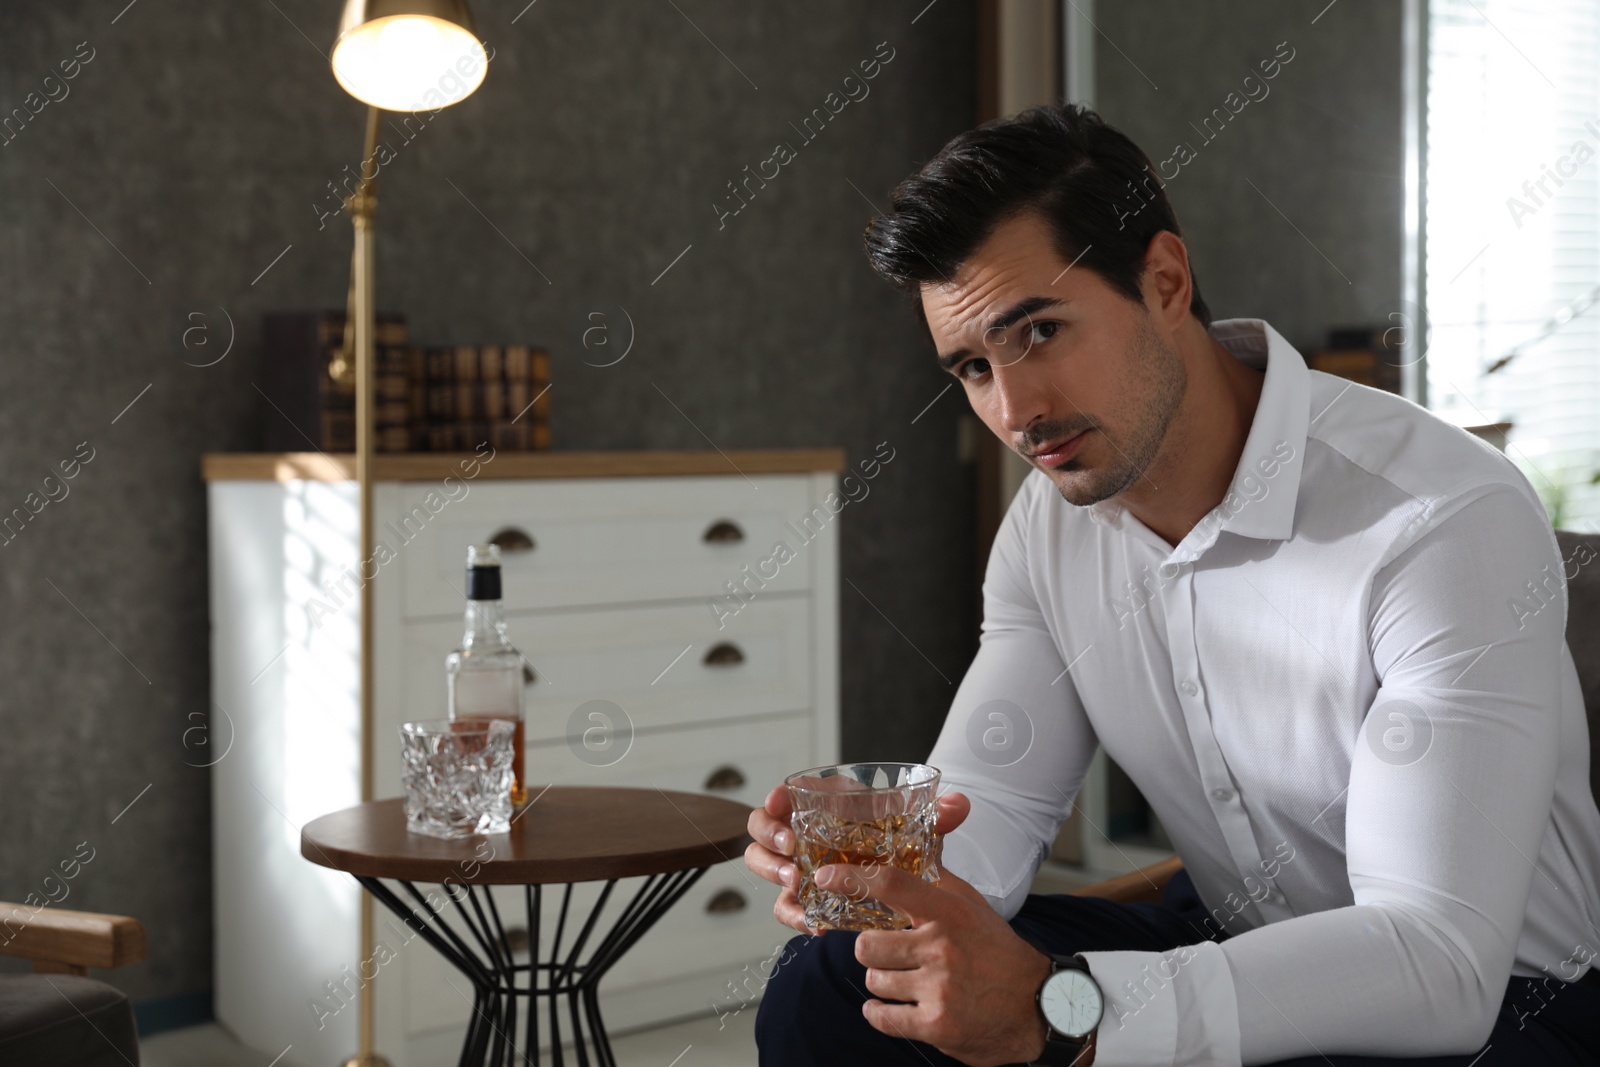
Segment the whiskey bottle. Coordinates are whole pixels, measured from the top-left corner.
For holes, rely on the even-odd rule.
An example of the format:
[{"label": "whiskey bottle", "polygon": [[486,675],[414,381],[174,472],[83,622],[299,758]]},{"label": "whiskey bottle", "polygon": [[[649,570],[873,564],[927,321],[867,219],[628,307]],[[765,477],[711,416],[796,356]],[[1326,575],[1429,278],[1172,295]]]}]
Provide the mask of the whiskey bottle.
[{"label": "whiskey bottle", "polygon": [[492,544],[481,544],[468,547],[466,574],[467,598],[462,645],[446,657],[448,712],[450,720],[511,719],[515,724],[512,799],[513,807],[520,810],[526,803],[526,782],[524,776],[524,741],[523,666],[521,653],[509,642],[504,623],[499,546]]}]

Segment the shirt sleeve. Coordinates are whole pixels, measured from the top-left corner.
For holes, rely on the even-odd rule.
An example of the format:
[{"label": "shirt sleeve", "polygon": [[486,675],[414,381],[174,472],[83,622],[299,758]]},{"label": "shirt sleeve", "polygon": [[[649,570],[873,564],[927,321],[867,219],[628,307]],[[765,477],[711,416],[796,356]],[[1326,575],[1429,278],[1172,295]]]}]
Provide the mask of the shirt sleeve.
[{"label": "shirt sleeve", "polygon": [[941,769],[941,792],[960,791],[971,799],[971,813],[962,825],[943,839],[942,866],[972,884],[1009,921],[1021,908],[1038,867],[1070,809],[1096,743],[1073,683],[1040,609],[1028,568],[1029,537],[1040,487],[1027,480],[1014,498],[992,546],[983,587],[984,612],[979,650],[961,682],[928,763]]},{"label": "shirt sleeve", "polygon": [[1368,615],[1370,653],[1380,685],[1354,745],[1346,804],[1346,860],[1354,904],[1273,923],[1188,953],[1084,953],[1091,970],[1108,990],[1097,1064],[1265,1064],[1293,1057],[1344,1054],[1400,1057],[1471,1053],[1482,1046],[1494,1024],[1509,979],[1540,844],[1548,822],[1557,765],[1560,667],[1567,609],[1559,552],[1542,509],[1511,486],[1487,486],[1418,521],[1413,538],[1396,544],[1372,584]]}]

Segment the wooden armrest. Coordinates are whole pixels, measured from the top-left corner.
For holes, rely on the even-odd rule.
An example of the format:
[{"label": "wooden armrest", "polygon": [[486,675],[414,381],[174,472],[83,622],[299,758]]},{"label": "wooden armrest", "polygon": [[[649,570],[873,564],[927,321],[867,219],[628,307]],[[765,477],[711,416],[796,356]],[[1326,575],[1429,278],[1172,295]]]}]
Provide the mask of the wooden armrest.
[{"label": "wooden armrest", "polygon": [[1180,857],[1174,856],[1136,871],[1072,891],[1072,895],[1092,896],[1123,903],[1158,903],[1162,898],[1162,891],[1170,879],[1184,867]]},{"label": "wooden armrest", "polygon": [[125,916],[75,911],[49,907],[37,909],[24,905],[0,902],[0,954],[33,960],[35,971],[61,972],[83,974],[88,967],[113,968],[142,961],[146,955],[146,938],[144,926],[139,920]]}]

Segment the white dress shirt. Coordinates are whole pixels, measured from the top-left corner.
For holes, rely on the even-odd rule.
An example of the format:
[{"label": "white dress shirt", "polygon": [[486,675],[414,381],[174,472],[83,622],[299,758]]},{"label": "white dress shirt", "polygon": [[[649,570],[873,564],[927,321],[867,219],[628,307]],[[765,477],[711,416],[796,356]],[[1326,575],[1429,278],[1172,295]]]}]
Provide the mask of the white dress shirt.
[{"label": "white dress shirt", "polygon": [[1111,499],[1082,509],[1066,503],[1042,471],[1030,473],[1007,512],[987,565],[981,644],[928,761],[972,801],[972,815],[944,841],[944,867],[974,884],[1008,920],[1016,914],[1099,745],[1133,778],[1177,848],[1205,906],[1232,937],[1168,952],[1084,952],[1108,1000],[1098,1036],[1097,1065],[1239,1065],[1317,1054],[1416,1056],[1477,1051],[1492,1028],[1511,974],[1575,981],[1600,952],[1600,820],[1588,781],[1587,722],[1566,642],[1564,562],[1536,494],[1504,455],[1401,398],[1317,372],[1263,320],[1216,321],[1209,332],[1239,360],[1267,374],[1229,495],[1174,548]]}]

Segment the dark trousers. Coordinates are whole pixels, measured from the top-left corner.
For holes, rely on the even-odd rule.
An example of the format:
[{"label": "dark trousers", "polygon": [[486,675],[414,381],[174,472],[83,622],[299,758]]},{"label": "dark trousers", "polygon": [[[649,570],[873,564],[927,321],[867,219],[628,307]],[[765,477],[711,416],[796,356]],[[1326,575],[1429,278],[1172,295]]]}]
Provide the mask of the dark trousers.
[{"label": "dark trousers", "polygon": [[[765,987],[755,1023],[760,1067],[955,1067],[959,1062],[924,1043],[883,1034],[865,1022],[860,1006],[872,996],[865,987],[865,968],[854,958],[854,933],[833,930],[821,936],[798,935],[787,944]],[[1591,974],[1585,982],[1557,985],[1551,980],[1513,977],[1486,1049],[1470,1055],[1416,1058],[1316,1055],[1281,1062],[1273,1067],[1591,1067],[1600,1066],[1600,985]],[[1168,884],[1161,904],[1121,904],[1090,897],[1030,895],[1010,925],[1021,936],[1043,949],[1059,953],[1104,950],[1164,951],[1205,939],[1224,940],[1203,923],[1207,914],[1186,874],[1181,872]]]}]

